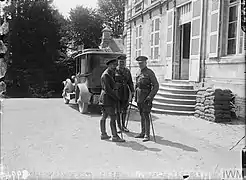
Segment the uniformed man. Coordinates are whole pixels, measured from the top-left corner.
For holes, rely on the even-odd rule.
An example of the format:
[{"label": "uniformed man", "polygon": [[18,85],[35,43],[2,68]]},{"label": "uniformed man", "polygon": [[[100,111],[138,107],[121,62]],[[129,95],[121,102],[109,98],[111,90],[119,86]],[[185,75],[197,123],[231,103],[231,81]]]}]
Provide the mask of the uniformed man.
[{"label": "uniformed man", "polygon": [[150,139],[150,113],[152,106],[152,102],[154,97],[157,93],[159,89],[159,84],[156,77],[154,72],[150,69],[147,66],[147,62],[148,58],[144,56],[140,56],[136,58],[136,61],[138,61],[139,67],[140,69],[136,76],[135,95],[135,100],[137,103],[141,118],[141,133],[135,137],[138,138],[144,138],[143,141],[149,141]]},{"label": "uniformed man", "polygon": [[108,67],[103,73],[101,76],[101,83],[102,89],[99,100],[99,103],[102,107],[102,117],[100,121],[101,137],[102,140],[111,138],[111,137],[107,135],[105,126],[107,117],[110,116],[110,124],[112,135],[112,141],[117,142],[126,142],[118,136],[116,126],[116,107],[117,103],[119,100],[119,98],[115,91],[115,83],[114,79],[115,71],[117,65],[117,61],[116,58],[107,61],[106,64]]},{"label": "uniformed man", "polygon": [[[134,94],[134,87],[131,74],[129,69],[127,68],[126,67],[126,56],[124,55],[122,55],[117,58],[118,60],[118,65],[115,72],[115,79],[117,87],[117,92],[120,99],[119,103],[117,107],[117,121],[118,127],[120,130],[119,132],[123,131],[124,132],[129,132],[125,125],[125,121],[127,112],[127,109],[129,105],[129,100]],[[122,121],[122,126],[121,123],[121,119]],[[128,97],[131,96],[130,98]]]}]

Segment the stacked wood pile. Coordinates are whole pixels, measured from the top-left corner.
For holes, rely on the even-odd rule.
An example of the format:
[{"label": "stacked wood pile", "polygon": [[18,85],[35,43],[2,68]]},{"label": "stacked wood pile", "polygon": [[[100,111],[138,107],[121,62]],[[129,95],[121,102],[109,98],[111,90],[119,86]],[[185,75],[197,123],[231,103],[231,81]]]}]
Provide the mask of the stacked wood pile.
[{"label": "stacked wood pile", "polygon": [[234,97],[231,91],[227,89],[224,90],[220,89],[213,89],[209,87],[210,88],[202,88],[198,90],[197,94],[195,110],[195,117],[199,117],[206,120],[216,122],[226,122],[231,121],[232,117],[233,103],[233,99]]}]

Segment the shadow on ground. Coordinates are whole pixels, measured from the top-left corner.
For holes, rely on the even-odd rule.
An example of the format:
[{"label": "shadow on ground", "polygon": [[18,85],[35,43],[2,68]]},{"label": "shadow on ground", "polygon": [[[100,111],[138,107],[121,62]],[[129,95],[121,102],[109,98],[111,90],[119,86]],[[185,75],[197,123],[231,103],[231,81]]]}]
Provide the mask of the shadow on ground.
[{"label": "shadow on ground", "polygon": [[[181,149],[185,151],[197,152],[199,151],[195,148],[179,143],[170,141],[169,140],[165,140],[163,137],[156,135],[155,134],[156,143],[161,145],[168,146]],[[139,134],[134,132],[128,132],[130,133],[126,133],[124,134],[130,137],[134,137]],[[154,141],[154,137],[152,135],[151,137],[151,141]]]},{"label": "shadow on ground", "polygon": [[133,150],[138,151],[144,151],[146,150],[155,152],[159,152],[162,150],[158,148],[150,148],[139,143],[135,141],[127,141],[123,143],[117,143],[117,142],[115,143],[119,146],[130,148]]}]

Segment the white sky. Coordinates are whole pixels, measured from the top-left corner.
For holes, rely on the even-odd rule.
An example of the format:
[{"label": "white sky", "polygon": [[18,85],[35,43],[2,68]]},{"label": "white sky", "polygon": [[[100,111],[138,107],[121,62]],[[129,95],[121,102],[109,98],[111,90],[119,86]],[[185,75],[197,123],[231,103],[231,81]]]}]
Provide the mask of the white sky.
[{"label": "white sky", "polygon": [[86,7],[90,7],[95,8],[97,7],[97,0],[54,0],[53,4],[54,4],[57,9],[65,16],[68,16],[68,14],[71,8],[75,8],[78,5],[82,5]]}]

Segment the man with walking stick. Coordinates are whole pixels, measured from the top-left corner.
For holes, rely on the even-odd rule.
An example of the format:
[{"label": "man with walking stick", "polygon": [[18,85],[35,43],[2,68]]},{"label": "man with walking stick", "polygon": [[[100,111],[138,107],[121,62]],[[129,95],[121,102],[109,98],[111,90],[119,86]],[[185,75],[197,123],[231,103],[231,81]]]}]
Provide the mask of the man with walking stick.
[{"label": "man with walking stick", "polygon": [[99,100],[99,103],[102,107],[102,117],[100,121],[101,137],[102,141],[103,140],[111,138],[111,137],[107,135],[105,126],[106,124],[106,120],[109,115],[110,119],[110,124],[112,135],[112,141],[115,142],[125,142],[125,140],[120,138],[117,133],[116,124],[116,108],[117,104],[120,99],[116,93],[115,82],[114,78],[115,74],[115,70],[117,65],[117,61],[115,57],[114,59],[110,59],[105,63],[108,67],[103,73],[101,77],[101,82],[102,88]]},{"label": "man with walking stick", "polygon": [[[132,99],[132,95],[134,94],[134,87],[131,74],[129,69],[127,68],[126,67],[126,56],[122,55],[117,58],[118,60],[118,65],[116,69],[115,75],[115,79],[117,88],[117,92],[120,99],[117,110],[117,120],[118,128],[121,130],[118,132],[129,132],[129,131],[126,126],[125,120],[126,120],[127,109],[129,105],[129,99]],[[131,96],[130,98],[128,97]]]},{"label": "man with walking stick", "polygon": [[[150,124],[152,121],[150,114],[152,106],[152,102],[154,97],[157,93],[159,89],[159,84],[156,77],[154,72],[150,69],[147,66],[147,62],[148,58],[145,56],[140,56],[136,58],[136,61],[138,61],[139,68],[140,68],[138,73],[137,74],[136,78],[135,93],[135,100],[137,103],[141,118],[141,130],[140,134],[135,137],[138,138],[144,138],[143,142],[149,141],[150,139]],[[152,124],[152,128],[153,128],[153,124]]]}]

